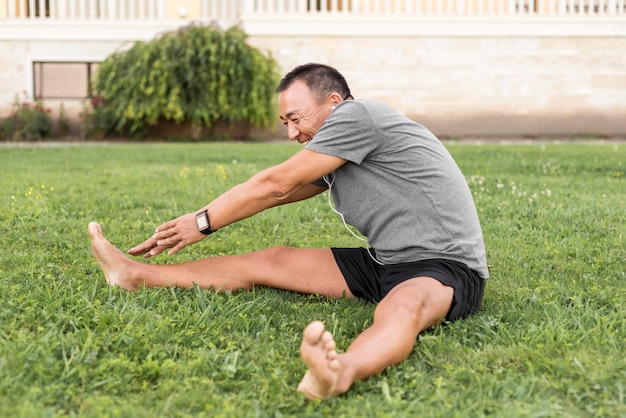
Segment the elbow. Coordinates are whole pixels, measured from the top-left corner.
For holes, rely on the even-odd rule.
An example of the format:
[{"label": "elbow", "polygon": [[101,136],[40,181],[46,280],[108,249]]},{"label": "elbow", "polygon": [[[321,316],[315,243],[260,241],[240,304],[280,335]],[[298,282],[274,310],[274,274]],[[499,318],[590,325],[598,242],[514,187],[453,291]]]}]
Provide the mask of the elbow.
[{"label": "elbow", "polygon": [[293,188],[287,187],[278,183],[275,183],[271,186],[269,196],[276,204],[280,204],[289,201],[290,196],[292,195],[295,190]]},{"label": "elbow", "polygon": [[258,177],[257,179],[256,190],[261,191],[265,198],[271,201],[271,206],[279,205],[283,203],[288,202],[292,195],[299,188],[295,185],[289,184],[283,179],[270,173],[264,173]]}]

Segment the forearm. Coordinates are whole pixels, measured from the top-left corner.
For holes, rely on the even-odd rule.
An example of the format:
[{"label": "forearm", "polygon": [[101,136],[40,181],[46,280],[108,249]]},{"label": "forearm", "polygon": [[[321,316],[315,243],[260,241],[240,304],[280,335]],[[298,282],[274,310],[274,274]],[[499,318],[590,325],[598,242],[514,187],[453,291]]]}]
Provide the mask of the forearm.
[{"label": "forearm", "polygon": [[210,220],[212,230],[216,230],[256,214],[268,208],[276,205],[270,197],[264,192],[254,188],[249,181],[236,186],[224,193],[202,208],[202,210],[206,209]]},{"label": "forearm", "polygon": [[212,229],[216,230],[261,212],[269,208],[306,199],[318,194],[326,189],[309,184],[303,185],[282,183],[270,172],[261,172],[245,182],[236,186],[218,197],[209,204],[202,208],[208,211]]}]

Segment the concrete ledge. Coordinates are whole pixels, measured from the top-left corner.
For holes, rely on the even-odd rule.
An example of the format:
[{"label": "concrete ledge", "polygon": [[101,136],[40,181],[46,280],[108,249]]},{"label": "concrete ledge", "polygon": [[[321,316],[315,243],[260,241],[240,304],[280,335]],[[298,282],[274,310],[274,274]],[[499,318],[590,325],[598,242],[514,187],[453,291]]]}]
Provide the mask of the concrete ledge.
[{"label": "concrete ledge", "polygon": [[[382,37],[405,36],[436,36],[455,37],[459,36],[554,37],[626,37],[626,16],[583,17],[569,16],[536,16],[532,15],[516,16],[400,16],[302,15],[274,14],[270,16],[242,15],[241,26],[249,36],[371,36]],[[174,30],[194,22],[189,19],[153,21],[61,20],[54,21],[4,20],[0,26],[0,41],[110,41],[149,40],[163,32]],[[195,22],[209,25],[212,21],[200,20]]]},{"label": "concrete ledge", "polygon": [[561,114],[517,115],[490,113],[490,114],[434,116],[424,115],[411,115],[412,119],[425,126],[440,138],[495,138],[518,137],[537,138],[545,136],[558,137],[566,137],[589,136],[600,138],[626,137],[626,112],[619,114],[608,114],[593,112],[584,112],[565,115]]},{"label": "concrete ledge", "polygon": [[373,36],[382,37],[405,36],[436,36],[455,37],[459,36],[554,37],[565,37],[626,36],[626,16],[587,17],[557,16],[504,16],[500,15],[486,16],[360,16],[340,15],[284,15],[274,14],[270,16],[242,15],[242,24],[245,31],[252,36]]},{"label": "concrete ledge", "polygon": [[[0,25],[0,41],[26,41],[30,42],[45,41],[84,41],[129,42],[150,40],[164,32],[176,30],[193,22],[189,20],[132,21],[82,20],[16,20],[3,20]],[[212,21],[202,21],[204,25]]]}]

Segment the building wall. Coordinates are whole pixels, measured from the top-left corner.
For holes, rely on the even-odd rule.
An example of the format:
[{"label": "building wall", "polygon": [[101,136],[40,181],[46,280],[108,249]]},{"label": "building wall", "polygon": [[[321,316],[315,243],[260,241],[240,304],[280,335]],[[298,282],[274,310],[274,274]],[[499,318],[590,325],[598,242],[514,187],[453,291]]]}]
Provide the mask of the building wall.
[{"label": "building wall", "polygon": [[[604,21],[581,21],[559,29],[557,22],[514,21],[494,20],[500,23],[492,27],[479,19],[470,25],[459,20],[389,21],[381,20],[370,22],[362,19],[332,20],[325,25],[318,20],[295,21],[283,18],[275,21],[247,16],[241,17],[251,45],[271,52],[285,72],[302,63],[316,61],[334,65],[346,76],[356,97],[368,97],[386,102],[443,136],[571,135],[578,134],[626,136],[626,26],[621,20],[612,25]],[[33,95],[32,62],[37,61],[101,61],[112,52],[130,45],[127,39],[148,40],[161,32],[174,29],[187,21],[171,19],[165,22],[134,22],[132,26],[118,22],[47,22],[43,23],[5,22],[0,23],[0,117],[9,115],[15,94]],[[62,100],[68,113],[75,116],[83,108],[80,100]],[[61,100],[50,100],[45,103],[55,111]]]},{"label": "building wall", "polygon": [[329,22],[296,17],[282,21],[243,16],[244,29],[251,34],[250,43],[259,48],[271,51],[285,72],[302,62],[315,61],[328,63],[342,70],[357,97],[368,97],[388,103],[442,136],[563,135],[584,134],[614,136],[626,136],[626,20],[617,17],[515,16],[437,16],[412,18],[401,16],[389,20],[383,16],[337,18]]},{"label": "building wall", "polygon": [[[12,21],[0,22],[0,119],[9,115],[16,97],[21,100],[25,98],[31,100],[34,96],[33,62],[64,62],[69,63],[102,62],[110,54],[130,47],[134,41],[148,41],[163,32],[177,29],[190,21],[178,19],[164,22],[149,21],[128,23],[116,21],[102,22],[83,21],[70,23],[61,21],[43,22],[18,22]],[[84,101],[73,99],[45,99],[45,103],[52,111],[52,118],[56,117],[62,103],[76,133],[79,120],[79,114],[83,111]],[[63,81],[71,85],[80,81],[70,77]]]},{"label": "building wall", "polygon": [[575,134],[626,135],[626,38],[575,37],[552,37],[530,36],[526,37],[488,36],[466,37],[431,36],[363,37],[298,37],[254,36],[249,40],[254,46],[272,51],[284,71],[304,62],[315,61],[328,63],[340,69],[352,87],[355,97],[368,97],[388,103],[441,135],[452,136]]}]

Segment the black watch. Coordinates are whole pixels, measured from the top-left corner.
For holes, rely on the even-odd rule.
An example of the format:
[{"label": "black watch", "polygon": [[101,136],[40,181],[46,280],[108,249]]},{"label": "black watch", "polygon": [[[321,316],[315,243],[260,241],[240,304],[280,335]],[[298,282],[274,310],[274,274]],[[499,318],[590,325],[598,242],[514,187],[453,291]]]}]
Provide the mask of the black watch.
[{"label": "black watch", "polygon": [[208,235],[216,231],[211,231],[211,227],[210,222],[208,216],[207,209],[196,214],[196,222],[199,232],[204,233],[202,234]]}]

